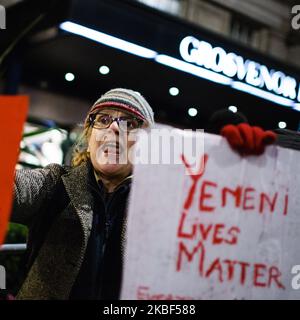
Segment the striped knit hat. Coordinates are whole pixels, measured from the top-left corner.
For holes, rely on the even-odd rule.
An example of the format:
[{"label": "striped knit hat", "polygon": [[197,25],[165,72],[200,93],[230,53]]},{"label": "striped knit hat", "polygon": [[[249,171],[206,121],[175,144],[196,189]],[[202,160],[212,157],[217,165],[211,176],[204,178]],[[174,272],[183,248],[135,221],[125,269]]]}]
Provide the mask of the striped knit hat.
[{"label": "striped knit hat", "polygon": [[106,107],[114,107],[119,108],[131,113],[140,118],[148,122],[149,126],[154,126],[154,115],[153,111],[151,107],[145,99],[139,92],[128,89],[121,88],[117,88],[111,90],[107,92],[98,99],[94,104],[91,109],[90,113],[92,113],[96,110]]}]

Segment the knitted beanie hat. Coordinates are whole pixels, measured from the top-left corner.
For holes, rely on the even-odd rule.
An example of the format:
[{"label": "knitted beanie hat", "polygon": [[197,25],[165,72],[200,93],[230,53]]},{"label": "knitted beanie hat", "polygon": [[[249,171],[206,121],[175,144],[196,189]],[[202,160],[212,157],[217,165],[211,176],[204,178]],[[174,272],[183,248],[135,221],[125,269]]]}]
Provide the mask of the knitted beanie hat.
[{"label": "knitted beanie hat", "polygon": [[145,99],[139,92],[128,89],[121,88],[117,88],[111,90],[107,92],[98,99],[94,104],[91,109],[90,114],[96,110],[100,109],[104,107],[114,107],[119,108],[131,113],[140,118],[148,122],[149,126],[154,126],[154,115],[153,111],[151,107]]}]

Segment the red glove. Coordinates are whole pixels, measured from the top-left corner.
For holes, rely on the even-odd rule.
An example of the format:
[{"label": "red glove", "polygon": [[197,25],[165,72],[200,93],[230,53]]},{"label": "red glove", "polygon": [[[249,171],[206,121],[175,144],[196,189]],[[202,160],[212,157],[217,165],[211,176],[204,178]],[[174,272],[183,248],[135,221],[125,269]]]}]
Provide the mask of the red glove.
[{"label": "red glove", "polygon": [[226,138],[232,148],[238,152],[243,155],[259,155],[263,153],[266,145],[272,144],[276,139],[276,134],[271,131],[264,131],[261,127],[251,126],[246,123],[242,123],[238,125],[227,125],[222,128],[220,134]]}]

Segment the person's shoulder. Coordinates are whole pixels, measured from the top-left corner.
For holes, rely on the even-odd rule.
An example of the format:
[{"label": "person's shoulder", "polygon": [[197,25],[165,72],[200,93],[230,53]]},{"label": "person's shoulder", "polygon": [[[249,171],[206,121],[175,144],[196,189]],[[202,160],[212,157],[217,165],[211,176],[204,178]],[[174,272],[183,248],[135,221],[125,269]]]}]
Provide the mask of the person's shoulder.
[{"label": "person's shoulder", "polygon": [[62,174],[70,172],[72,168],[70,168],[72,167],[67,165],[61,164],[63,165],[56,163],[51,163],[44,167],[44,170],[50,171],[54,173],[60,173]]},{"label": "person's shoulder", "polygon": [[50,164],[49,164],[43,168],[38,170],[46,179],[48,181],[56,183],[57,182],[61,180],[61,179],[64,175],[68,175],[71,171],[72,173],[72,167],[64,164],[52,163]]},{"label": "person's shoulder", "polygon": [[89,174],[93,169],[93,168],[90,162],[85,162],[77,166],[73,166],[64,164],[62,165],[54,163],[50,164],[45,167],[45,169],[51,170],[53,173],[62,175],[67,176],[72,175],[70,176],[84,175],[84,176]]}]

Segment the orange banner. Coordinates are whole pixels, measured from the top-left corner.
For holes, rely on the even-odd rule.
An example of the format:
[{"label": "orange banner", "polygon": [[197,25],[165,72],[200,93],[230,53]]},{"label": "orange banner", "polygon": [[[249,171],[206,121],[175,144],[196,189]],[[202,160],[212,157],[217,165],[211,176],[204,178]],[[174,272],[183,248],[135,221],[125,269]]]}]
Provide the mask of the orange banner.
[{"label": "orange banner", "polygon": [[12,204],[13,186],[14,174],[19,152],[19,147],[22,136],[24,123],[26,119],[29,101],[28,96],[0,96],[0,137],[1,141],[0,162],[0,193],[1,197],[0,210],[0,245],[3,243],[7,229]]}]

